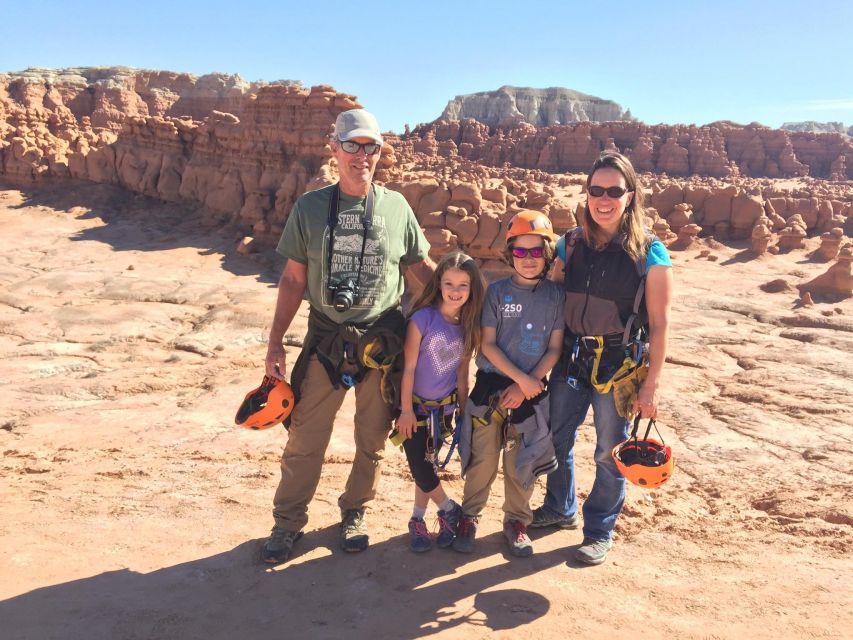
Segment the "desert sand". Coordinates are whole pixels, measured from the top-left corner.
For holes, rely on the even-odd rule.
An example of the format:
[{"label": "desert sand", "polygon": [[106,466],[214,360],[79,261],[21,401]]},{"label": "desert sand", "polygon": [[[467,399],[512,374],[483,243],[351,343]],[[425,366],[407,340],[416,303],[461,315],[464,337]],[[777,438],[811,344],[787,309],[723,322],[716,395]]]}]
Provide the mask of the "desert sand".
[{"label": "desert sand", "polygon": [[[659,425],[677,460],[674,479],[655,492],[630,486],[612,552],[603,566],[582,569],[569,558],[582,536],[581,531],[532,531],[536,553],[530,560],[509,557],[500,532],[501,478],[497,483],[472,556],[438,550],[414,556],[404,535],[413,491],[403,455],[389,444],[379,497],[369,515],[371,547],[352,556],[338,550],[336,501],[345,481],[352,452],[352,397],[341,410],[305,535],[290,562],[272,569],[258,562],[258,550],[272,524],[271,503],[286,433],[282,427],[256,433],[233,426],[233,416],[244,394],[259,383],[280,265],[270,251],[245,257],[235,253],[235,233],[203,224],[183,209],[109,186],[70,183],[35,190],[0,189],[0,448],[3,452],[0,493],[0,634],[4,639],[259,638],[627,638],[850,638],[853,624],[853,480],[847,455],[853,454],[853,403],[850,396],[853,344],[853,300],[800,307],[795,286],[827,270],[809,257],[820,239],[788,254],[752,257],[748,241],[673,252],[676,282],[672,334]],[[581,498],[592,484],[592,431],[588,423],[580,432],[577,459]],[[307,308],[300,312],[289,335],[292,363],[305,328]],[[445,477],[452,496],[462,495],[456,460]],[[784,279],[779,293],[764,292],[761,284]],[[540,504],[545,484],[539,480],[533,504]]]}]

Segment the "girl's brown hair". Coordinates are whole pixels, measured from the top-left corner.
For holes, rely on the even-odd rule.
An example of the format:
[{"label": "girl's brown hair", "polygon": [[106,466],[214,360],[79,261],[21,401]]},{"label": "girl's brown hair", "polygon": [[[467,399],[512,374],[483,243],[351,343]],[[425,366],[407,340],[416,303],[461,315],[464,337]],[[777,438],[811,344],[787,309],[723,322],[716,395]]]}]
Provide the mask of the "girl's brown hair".
[{"label": "girl's brown hair", "polygon": [[470,286],[469,297],[461,309],[460,322],[463,331],[464,341],[463,353],[464,357],[469,358],[479,351],[481,338],[480,323],[480,316],[485,295],[486,281],[474,259],[458,250],[445,255],[438,263],[432,279],[428,282],[420,296],[416,298],[412,305],[410,316],[417,310],[430,306],[438,306],[442,300],[440,287],[442,278],[445,272],[450,269],[458,269],[468,274],[470,279]]},{"label": "girl's brown hair", "polygon": [[[624,178],[627,190],[633,192],[633,196],[623,212],[620,230],[624,237],[623,244],[625,250],[634,261],[644,259],[648,251],[649,241],[644,225],[644,207],[642,190],[638,182],[635,170],[627,157],[617,152],[606,152],[601,155],[592,166],[586,181],[587,192],[596,171],[602,168],[612,168],[619,172]],[[608,241],[600,227],[591,217],[588,200],[583,211],[581,223],[585,242],[593,248],[601,248],[607,245]]]}]

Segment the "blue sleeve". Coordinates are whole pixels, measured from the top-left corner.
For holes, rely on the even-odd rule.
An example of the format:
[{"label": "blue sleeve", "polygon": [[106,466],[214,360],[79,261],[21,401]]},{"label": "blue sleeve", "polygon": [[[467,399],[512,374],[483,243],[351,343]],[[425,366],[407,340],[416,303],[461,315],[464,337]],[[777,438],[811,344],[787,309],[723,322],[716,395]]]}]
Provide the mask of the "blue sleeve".
[{"label": "blue sleeve", "polygon": [[565,245],[566,241],[566,236],[562,235],[556,242],[556,253],[558,258],[565,264],[566,253],[566,249]]},{"label": "blue sleeve", "polygon": [[651,244],[647,253],[645,273],[647,273],[652,266],[659,265],[667,267],[673,267],[667,250],[664,244],[657,239],[654,239]]}]

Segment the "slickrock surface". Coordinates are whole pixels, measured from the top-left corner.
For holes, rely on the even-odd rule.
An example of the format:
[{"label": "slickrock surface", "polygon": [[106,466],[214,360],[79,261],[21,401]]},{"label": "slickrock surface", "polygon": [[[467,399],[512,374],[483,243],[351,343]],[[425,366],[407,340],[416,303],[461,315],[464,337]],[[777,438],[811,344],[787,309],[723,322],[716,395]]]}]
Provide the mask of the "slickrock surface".
[{"label": "slickrock surface", "polygon": [[[4,638],[199,638],[480,637],[591,637],[764,638],[845,637],[853,619],[848,603],[853,583],[853,479],[851,473],[853,299],[800,306],[796,287],[820,276],[828,265],[810,258],[821,238],[808,238],[803,249],[751,259],[748,239],[730,248],[705,238],[674,256],[676,284],[671,350],[662,393],[660,429],[676,453],[676,475],[660,491],[631,487],[608,562],[585,570],[568,559],[581,538],[579,530],[533,532],[536,555],[526,560],[509,557],[500,530],[502,483],[498,477],[472,556],[436,550],[421,557],[410,553],[404,533],[413,491],[403,454],[389,445],[379,499],[370,514],[371,548],[352,556],[337,550],[337,503],[352,457],[352,397],[340,415],[306,533],[290,563],[269,571],[257,562],[257,552],[272,523],[270,511],[285,430],[247,431],[233,426],[233,416],[245,393],[259,382],[279,270],[267,253],[243,258],[233,250],[239,231],[224,232],[201,212],[127,193],[115,186],[68,182],[0,194],[0,380],[0,441],[4,481],[0,486],[0,613]],[[593,432],[588,420],[578,440],[578,488],[584,497],[592,482]],[[301,309],[287,341],[296,346],[304,334],[307,309]],[[451,496],[462,495],[456,460],[444,477]],[[464,212],[478,194],[466,187],[450,195]],[[545,490],[540,480],[533,501],[538,505]],[[498,189],[479,196],[510,197]]]},{"label": "slickrock surface", "polygon": [[630,110],[626,113],[618,103],[569,89],[556,87],[541,89],[522,87],[504,86],[496,90],[457,96],[449,101],[439,120],[460,120],[471,118],[493,127],[509,127],[524,122],[537,126],[544,126],[589,121],[597,122],[625,120],[631,120]]}]

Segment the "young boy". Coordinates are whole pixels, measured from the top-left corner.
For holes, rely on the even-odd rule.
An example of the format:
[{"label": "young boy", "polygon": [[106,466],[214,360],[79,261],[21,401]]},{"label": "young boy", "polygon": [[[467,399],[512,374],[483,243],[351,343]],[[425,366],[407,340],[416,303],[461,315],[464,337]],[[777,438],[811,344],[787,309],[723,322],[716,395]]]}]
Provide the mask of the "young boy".
[{"label": "young boy", "polygon": [[473,550],[478,520],[497,474],[501,450],[503,450],[505,495],[504,510],[504,533],[512,555],[523,557],[532,556],[533,548],[526,531],[533,518],[529,503],[537,476],[549,473],[557,464],[548,426],[548,404],[544,380],[560,356],[564,327],[564,293],[561,287],[545,278],[555,254],[555,238],[550,220],[540,212],[523,209],[511,219],[506,235],[507,246],[505,257],[516,272],[511,277],[494,282],[488,288],[481,318],[481,350],[477,357],[476,382],[466,406],[460,432],[460,453],[465,484],[462,508],[464,515],[452,545],[454,550],[468,554]]}]

